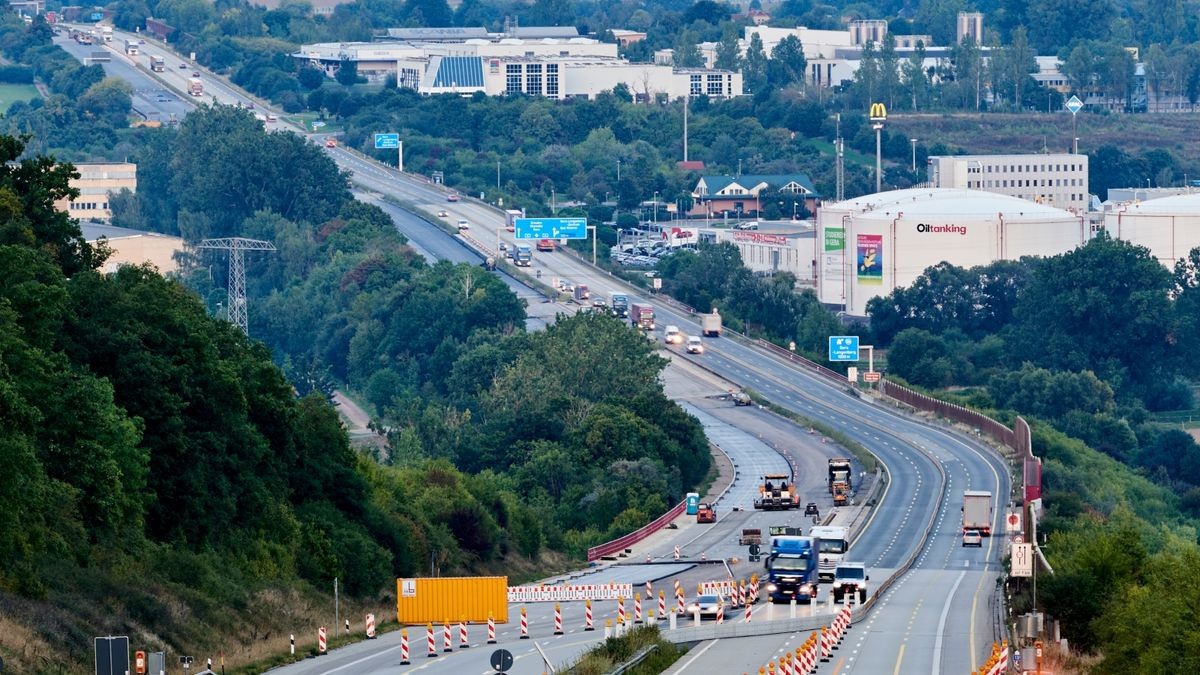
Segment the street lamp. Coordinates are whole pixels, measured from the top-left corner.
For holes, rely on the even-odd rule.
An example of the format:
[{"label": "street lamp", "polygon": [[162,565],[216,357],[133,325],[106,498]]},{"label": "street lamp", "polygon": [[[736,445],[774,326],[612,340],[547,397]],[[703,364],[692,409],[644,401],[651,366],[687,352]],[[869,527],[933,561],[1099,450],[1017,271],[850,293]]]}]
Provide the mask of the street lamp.
[{"label": "street lamp", "polygon": [[881,192],[881,133],[887,114],[885,105],[881,103],[872,103],[869,109],[869,118],[872,123],[872,127],[875,131],[876,139],[876,165],[875,169],[876,179],[876,193]]},{"label": "street lamp", "polygon": [[618,184],[620,181],[620,174],[621,160],[617,158],[617,174],[616,172]]},{"label": "street lamp", "polygon": [[914,138],[910,138],[910,142],[912,146],[912,170],[915,174],[916,170],[916,144],[918,139]]},{"label": "street lamp", "polygon": [[793,221],[798,220],[798,214],[797,216],[798,207],[798,203],[795,201],[793,201],[793,214],[792,219]]},{"label": "street lamp", "polygon": [[654,200],[653,198],[653,222],[657,224],[657,214],[658,206],[657,208],[658,196],[658,190],[653,193]]}]

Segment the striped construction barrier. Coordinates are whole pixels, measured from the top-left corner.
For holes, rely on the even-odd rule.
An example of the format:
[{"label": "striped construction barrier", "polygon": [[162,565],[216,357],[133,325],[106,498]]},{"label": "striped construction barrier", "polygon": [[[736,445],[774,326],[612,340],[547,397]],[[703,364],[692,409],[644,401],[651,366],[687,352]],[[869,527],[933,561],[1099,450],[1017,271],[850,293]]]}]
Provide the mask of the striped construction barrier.
[{"label": "striped construction barrier", "polygon": [[365,617],[365,626],[366,636],[368,639],[372,639],[376,638],[375,618],[375,614],[367,614]]},{"label": "striped construction barrier", "polygon": [[623,584],[561,585],[516,586],[507,588],[507,601],[511,603],[550,602],[563,602],[593,600],[612,600],[633,595],[633,583]]}]

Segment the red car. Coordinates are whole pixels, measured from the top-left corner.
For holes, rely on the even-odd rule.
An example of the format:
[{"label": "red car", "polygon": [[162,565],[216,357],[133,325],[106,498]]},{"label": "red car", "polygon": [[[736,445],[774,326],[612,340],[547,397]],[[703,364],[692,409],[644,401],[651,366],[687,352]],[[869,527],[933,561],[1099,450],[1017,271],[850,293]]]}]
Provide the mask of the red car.
[{"label": "red car", "polygon": [[451,194],[447,196],[447,201],[450,202],[458,202],[460,198],[458,194],[452,193]]}]

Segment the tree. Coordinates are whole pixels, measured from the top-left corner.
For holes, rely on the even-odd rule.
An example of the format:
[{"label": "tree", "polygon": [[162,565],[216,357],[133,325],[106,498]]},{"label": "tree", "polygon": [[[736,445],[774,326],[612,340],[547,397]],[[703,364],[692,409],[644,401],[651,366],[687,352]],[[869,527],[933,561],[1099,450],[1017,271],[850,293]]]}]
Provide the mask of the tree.
[{"label": "tree", "polygon": [[921,33],[931,35],[934,43],[940,45],[952,45],[956,43],[957,17],[960,12],[968,11],[964,0],[921,0],[918,6],[915,23]]},{"label": "tree", "polygon": [[807,64],[803,49],[799,39],[794,35],[788,35],[779,42],[773,50],[770,58],[780,64],[786,76],[786,81],[772,84],[782,87],[792,83],[798,83],[802,88],[805,83]]},{"label": "tree", "polygon": [[1109,38],[1110,23],[1119,13],[1113,0],[1049,0],[1045,2],[1028,3],[1026,11],[1028,19],[1025,24],[1029,29],[1029,40],[1038,54],[1053,54],[1069,43],[1071,36],[1078,35],[1078,26],[1091,26],[1089,37],[1102,41]]},{"label": "tree", "polygon": [[926,51],[923,41],[918,41],[917,45],[912,54],[902,65],[902,73],[903,83],[909,93],[912,110],[917,111],[925,102],[928,96],[929,82],[924,66]]},{"label": "tree", "polygon": [[695,33],[686,29],[679,34],[674,48],[673,65],[680,68],[699,68],[704,66],[704,60],[697,44],[697,37]]},{"label": "tree", "polygon": [[754,94],[767,85],[767,58],[761,38],[757,32],[751,35],[750,43],[743,61],[743,78],[746,89]]},{"label": "tree", "polygon": [[716,47],[714,68],[718,69],[735,71],[740,70],[742,60],[738,34],[736,27],[733,23],[726,23],[722,31],[721,38]]},{"label": "tree", "polygon": [[1063,72],[1067,75],[1071,89],[1077,95],[1085,95],[1090,91],[1097,74],[1096,70],[1097,66],[1095,56],[1087,44],[1080,44],[1072,49],[1063,67]]},{"label": "tree", "polygon": [[302,66],[297,73],[297,78],[300,84],[306,89],[312,91],[320,88],[326,79],[325,74],[319,69],[308,66]]},{"label": "tree", "polygon": [[335,75],[336,81],[344,86],[348,87],[353,85],[358,82],[357,66],[357,62],[349,59],[343,59],[340,63]]}]

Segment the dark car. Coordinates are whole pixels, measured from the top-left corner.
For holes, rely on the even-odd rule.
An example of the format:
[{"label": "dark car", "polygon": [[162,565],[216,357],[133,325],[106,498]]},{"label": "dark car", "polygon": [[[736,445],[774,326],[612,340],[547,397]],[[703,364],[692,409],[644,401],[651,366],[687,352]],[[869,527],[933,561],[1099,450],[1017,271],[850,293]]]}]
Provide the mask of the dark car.
[{"label": "dark car", "polygon": [[815,502],[811,502],[806,505],[805,512],[804,512],[806,516],[819,516],[819,510],[818,506]]}]

